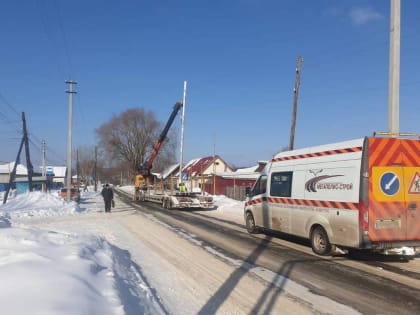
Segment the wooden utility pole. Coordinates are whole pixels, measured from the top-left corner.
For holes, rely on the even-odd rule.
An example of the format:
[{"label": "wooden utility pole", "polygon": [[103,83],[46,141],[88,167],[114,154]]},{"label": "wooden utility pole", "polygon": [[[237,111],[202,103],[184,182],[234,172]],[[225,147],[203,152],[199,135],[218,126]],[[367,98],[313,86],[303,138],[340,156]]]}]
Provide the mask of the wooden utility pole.
[{"label": "wooden utility pole", "polygon": [[33,186],[32,179],[34,171],[33,170],[33,166],[30,159],[29,142],[27,130],[25,114],[22,111],[23,131],[24,133],[23,137],[25,145],[25,150],[26,160],[27,166],[28,180],[29,191],[32,192],[33,190]]},{"label": "wooden utility pole", "polygon": [[300,55],[298,58],[296,71],[296,75],[294,91],[293,109],[292,116],[291,129],[289,146],[289,150],[293,150],[294,148],[294,143],[295,129],[296,123],[297,107],[298,95],[300,83],[300,79],[301,67],[303,60],[303,59]]},{"label": "wooden utility pole", "polygon": [[6,204],[7,200],[11,187],[12,184],[15,179],[16,175],[16,171],[18,163],[20,159],[20,155],[24,144],[24,138],[22,138],[21,143],[19,148],[18,153],[15,160],[14,166],[12,171],[9,175],[9,183],[5,193],[4,192],[3,204]]},{"label": "wooden utility pole", "polygon": [[14,165],[12,172],[9,176],[9,184],[5,193],[3,200],[4,205],[7,201],[8,195],[10,191],[12,184],[15,179],[16,175],[16,170],[19,163],[20,157],[21,152],[24,145],[25,145],[28,179],[29,191],[32,192],[33,188],[32,182],[33,172],[33,168],[32,164],[30,160],[29,146],[29,142],[26,125],[26,121],[24,112],[22,112],[23,134],[23,136],[21,142],[16,159]]}]

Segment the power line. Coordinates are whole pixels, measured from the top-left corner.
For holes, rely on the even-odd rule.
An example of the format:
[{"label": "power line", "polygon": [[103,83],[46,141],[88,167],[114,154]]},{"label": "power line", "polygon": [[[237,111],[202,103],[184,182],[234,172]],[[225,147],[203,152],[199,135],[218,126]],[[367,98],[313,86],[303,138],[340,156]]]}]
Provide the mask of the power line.
[{"label": "power line", "polygon": [[[66,77],[71,77],[73,71],[71,55],[70,54],[69,46],[65,30],[63,25],[61,12],[58,1],[52,1],[52,7],[48,7],[46,3],[42,8],[41,3],[37,0],[38,11],[43,28],[45,34],[47,39],[51,44],[55,54],[54,54],[59,72]],[[54,26],[48,27],[49,21],[50,19],[50,24],[54,22]],[[54,30],[58,32],[54,34],[49,30]],[[59,48],[62,48],[61,54]],[[48,17],[48,13],[53,13],[51,14]]]},{"label": "power line", "polygon": [[57,67],[58,72],[65,77],[66,76],[66,72],[60,61],[60,55],[58,46],[57,42],[54,38],[53,34],[48,30],[50,29],[55,30],[56,28],[55,27],[49,28],[48,27],[47,19],[45,15],[44,16],[44,12],[48,12],[48,9],[45,5],[42,9],[40,6],[40,1],[35,1],[38,6],[38,11],[45,35],[48,41],[51,43],[54,57],[56,62],[55,63]]},{"label": "power line", "polygon": [[18,117],[20,117],[20,113],[10,104],[2,94],[1,92],[0,95],[0,99],[2,99],[3,103],[5,103]]},{"label": "power line", "polygon": [[59,1],[54,1],[55,6],[58,19],[59,28],[61,32],[61,35],[63,40],[63,44],[65,52],[67,62],[69,69],[69,76],[67,77],[71,78],[72,70],[72,61],[70,55],[69,49],[68,47],[68,43],[65,31],[64,30],[60,8],[58,7],[59,3]]},{"label": "power line", "polygon": [[19,123],[19,114],[15,108],[8,102],[4,96],[0,93],[0,99],[2,103],[6,104],[8,108],[12,111],[12,115],[16,115],[15,119],[9,117],[9,115],[4,111],[5,112],[0,111],[0,118],[5,124],[9,125],[17,132],[21,132],[21,127]]},{"label": "power line", "polygon": [[[16,134],[22,134],[21,126],[19,124],[17,120],[15,121],[10,118],[6,113],[0,112],[0,120],[2,120],[7,124],[2,124],[3,129],[1,134],[1,138],[3,141],[7,141],[15,143],[18,145],[21,139],[21,136],[16,136]],[[28,133],[28,139],[32,149],[31,151],[36,152],[38,155],[33,155],[37,157],[42,151],[42,141],[36,135],[32,133]],[[19,113],[11,103],[7,101],[5,97],[0,93],[0,98],[4,104],[6,104],[12,111],[14,116],[16,114],[19,118]],[[65,158],[64,157],[50,148],[49,153],[56,157],[57,164],[64,164]],[[9,132],[11,133],[7,137],[3,137]],[[3,128],[8,124],[9,128]]]}]

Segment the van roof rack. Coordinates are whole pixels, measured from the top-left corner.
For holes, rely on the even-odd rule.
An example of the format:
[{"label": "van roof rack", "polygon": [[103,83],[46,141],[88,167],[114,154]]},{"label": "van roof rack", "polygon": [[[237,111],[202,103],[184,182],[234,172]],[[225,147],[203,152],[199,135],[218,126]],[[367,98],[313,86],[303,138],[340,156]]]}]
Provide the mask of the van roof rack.
[{"label": "van roof rack", "polygon": [[400,137],[411,137],[420,139],[420,134],[413,133],[397,132],[399,133],[387,132],[374,132],[373,135],[374,137],[379,136],[383,136]]}]

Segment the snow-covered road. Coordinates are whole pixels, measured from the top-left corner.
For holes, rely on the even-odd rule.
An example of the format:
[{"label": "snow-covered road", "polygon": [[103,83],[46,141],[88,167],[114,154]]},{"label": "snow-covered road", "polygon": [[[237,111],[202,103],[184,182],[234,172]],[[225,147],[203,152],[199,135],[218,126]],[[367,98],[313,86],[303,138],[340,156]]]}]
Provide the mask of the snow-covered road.
[{"label": "snow-covered road", "polygon": [[254,310],[258,313],[287,314],[312,314],[316,313],[357,314],[355,310],[326,298],[311,293],[304,287],[269,271],[259,269],[242,261],[234,261],[213,250],[202,245],[194,236],[179,230],[175,230],[159,220],[155,216],[134,210],[120,200],[116,200],[117,207],[109,214],[102,212],[102,201],[98,193],[86,193],[80,207],[84,210],[76,215],[47,216],[39,218],[23,218],[14,221],[25,225],[62,233],[91,234],[101,236],[109,242],[113,253],[113,270],[117,289],[126,314],[248,314]]}]

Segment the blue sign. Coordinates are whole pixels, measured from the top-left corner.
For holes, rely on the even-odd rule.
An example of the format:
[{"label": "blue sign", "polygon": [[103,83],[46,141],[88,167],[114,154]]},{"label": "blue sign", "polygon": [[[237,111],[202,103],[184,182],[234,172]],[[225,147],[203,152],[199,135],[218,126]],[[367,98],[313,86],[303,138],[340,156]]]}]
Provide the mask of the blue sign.
[{"label": "blue sign", "polygon": [[391,196],[396,194],[399,190],[400,186],[400,181],[398,177],[395,173],[391,172],[386,172],[381,176],[380,183],[381,190],[382,190],[384,194]]},{"label": "blue sign", "polygon": [[183,181],[188,181],[188,173],[182,173],[182,175],[181,176]]},{"label": "blue sign", "polygon": [[52,176],[56,175],[54,173],[54,171],[52,167],[47,167],[46,170],[46,176]]}]

